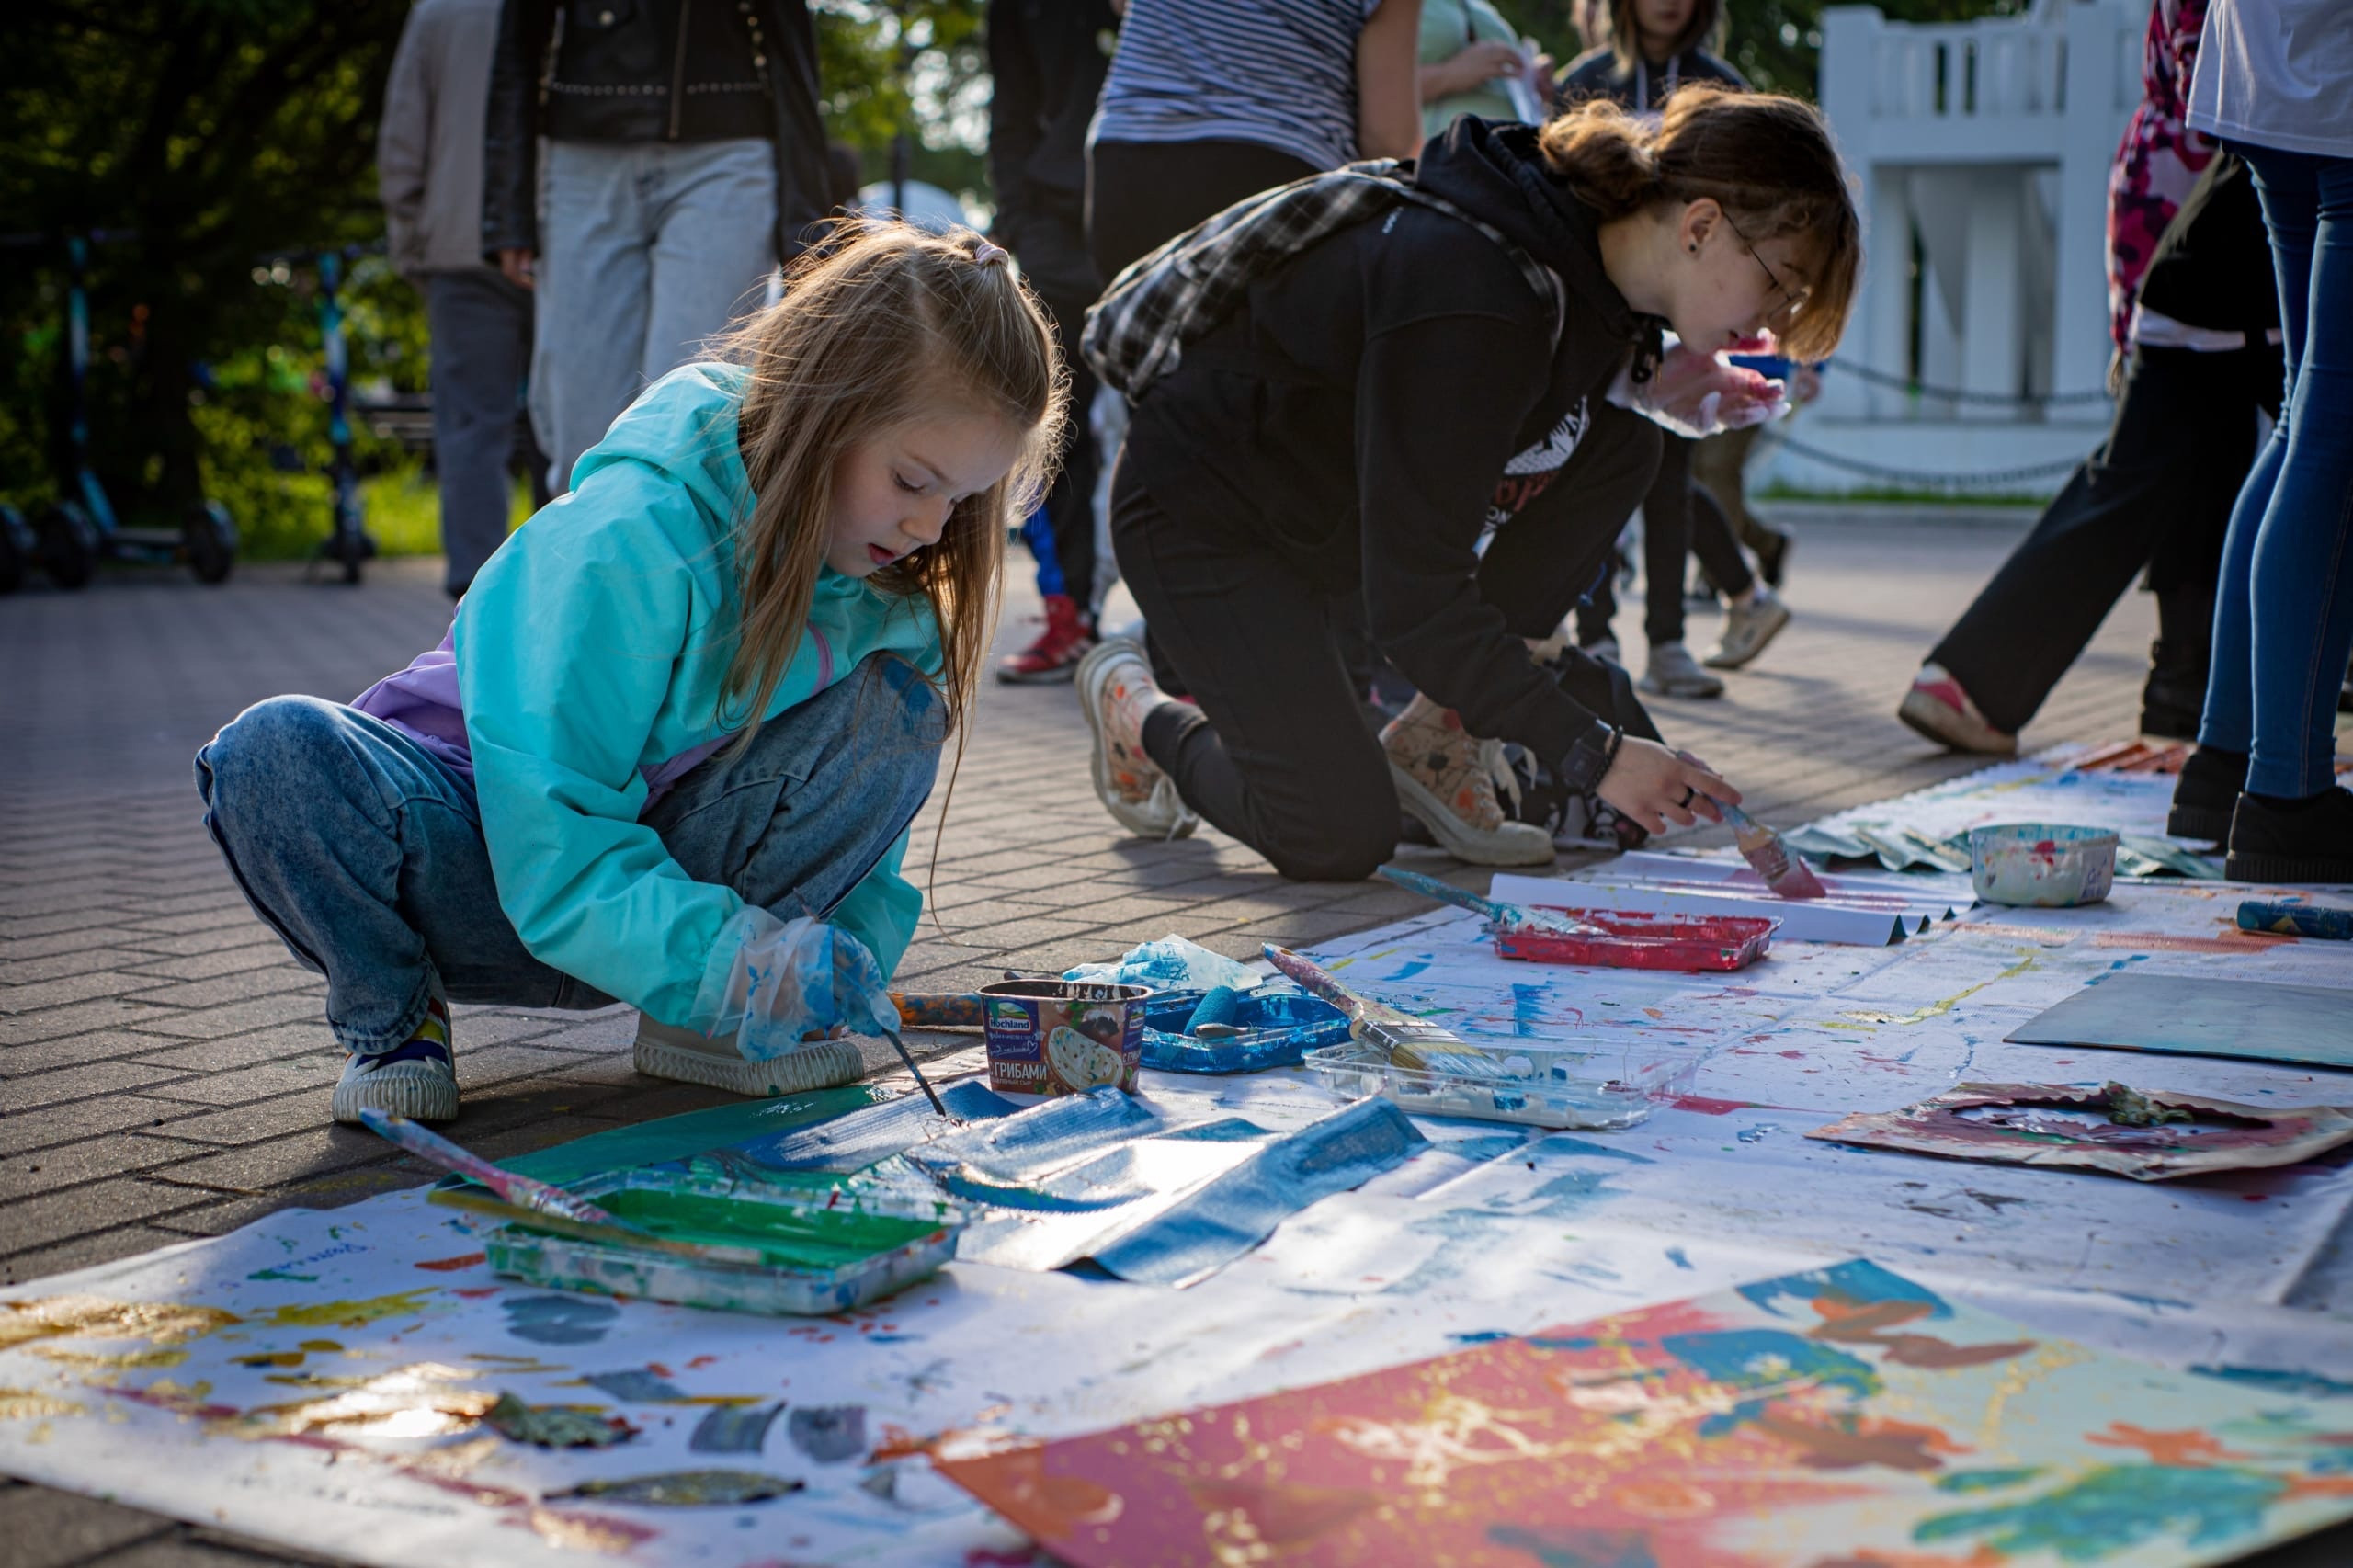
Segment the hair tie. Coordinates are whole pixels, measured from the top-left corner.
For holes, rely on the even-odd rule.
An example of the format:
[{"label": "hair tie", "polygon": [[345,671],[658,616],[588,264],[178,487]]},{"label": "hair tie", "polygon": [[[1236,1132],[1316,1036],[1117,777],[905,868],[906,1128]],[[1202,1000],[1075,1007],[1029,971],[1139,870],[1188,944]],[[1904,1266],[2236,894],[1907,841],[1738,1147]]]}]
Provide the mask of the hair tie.
[{"label": "hair tie", "polygon": [[977,242],[972,256],[975,265],[985,266],[1009,264],[1011,258],[1007,251],[984,238]]}]

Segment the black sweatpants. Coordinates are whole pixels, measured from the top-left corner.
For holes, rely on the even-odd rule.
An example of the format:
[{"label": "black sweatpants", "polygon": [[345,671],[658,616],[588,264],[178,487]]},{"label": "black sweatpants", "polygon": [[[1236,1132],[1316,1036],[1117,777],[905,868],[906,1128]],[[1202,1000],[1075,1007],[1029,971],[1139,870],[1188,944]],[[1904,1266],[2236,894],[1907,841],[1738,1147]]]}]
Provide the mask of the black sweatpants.
[{"label": "black sweatpants", "polygon": [[1041,297],[1052,320],[1069,380],[1069,412],[1061,455],[1061,468],[1044,502],[1065,592],[1091,620],[1097,609],[1094,600],[1097,553],[1094,500],[1099,467],[1087,415],[1098,383],[1078,348],[1090,300],[1051,294]]},{"label": "black sweatpants", "polygon": [[2279,350],[2264,347],[2226,352],[2144,347],[2131,358],[2108,438],[2083,464],[1929,657],[1955,676],[1993,727],[2015,733],[2031,720],[2140,570],[2147,566],[2161,606],[2160,639],[2208,644],[2211,625],[2199,623],[2201,602],[2209,615],[2232,508],[2255,455],[2258,407],[2276,417],[2283,387]]},{"label": "black sweatpants", "polygon": [[1090,253],[1107,286],[1128,264],[1249,195],[1323,171],[1304,160],[1251,142],[1201,141],[1176,143],[1099,142],[1087,149],[1086,228]]},{"label": "black sweatpants", "polygon": [[[1214,825],[1261,853],[1284,878],[1305,881],[1360,881],[1392,854],[1401,813],[1385,757],[1342,652],[1346,627],[1363,613],[1357,571],[1326,559],[1309,561],[1276,547],[1272,524],[1255,516],[1176,517],[1161,507],[1124,460],[1113,478],[1111,528],[1120,568],[1161,648],[1199,706],[1164,705],[1144,726],[1144,749],[1174,779],[1184,801]],[[1482,600],[1502,609],[1514,635],[1545,639],[1591,585],[1657,464],[1656,427],[1643,420],[1599,418],[1552,485],[1568,499],[1503,525],[1492,540],[1475,577]],[[1131,430],[1130,447],[1153,436]]]},{"label": "black sweatpants", "polygon": [[[1684,579],[1686,555],[1697,554],[1712,582],[1725,593],[1737,595],[1756,581],[1727,516],[1712,495],[1694,483],[1692,467],[1693,441],[1664,431],[1658,471],[1643,500],[1646,640],[1653,647],[1685,640]],[[1616,609],[1615,583],[1606,580],[1578,615],[1579,642],[1590,644],[1607,634]]]}]

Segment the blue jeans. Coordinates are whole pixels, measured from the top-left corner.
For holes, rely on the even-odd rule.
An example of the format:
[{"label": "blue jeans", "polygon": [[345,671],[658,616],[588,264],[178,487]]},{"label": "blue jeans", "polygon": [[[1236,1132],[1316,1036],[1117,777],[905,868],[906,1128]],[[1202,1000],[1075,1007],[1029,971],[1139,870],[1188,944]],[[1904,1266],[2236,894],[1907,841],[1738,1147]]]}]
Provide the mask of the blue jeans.
[{"label": "blue jeans", "polygon": [[2200,744],[2250,755],[2247,791],[2290,800],[2316,794],[2333,786],[2335,699],[2353,648],[2353,160],[2234,144],[2252,167],[2270,236],[2280,298],[2286,380],[2282,415],[2241,490],[2229,527],[2217,599],[2211,666],[2200,733]]},{"label": "blue jeans", "polygon": [[702,342],[764,301],[763,282],[775,265],[775,151],[764,138],[699,142],[609,143],[551,141],[542,184],[541,250],[535,279],[537,322],[529,381],[531,418],[541,448],[549,456],[551,491],[567,492],[574,464],[648,384],[680,365],[705,356]]},{"label": "blue jeans", "polygon": [[[530,956],[500,908],[472,781],[407,735],[373,717],[324,699],[293,696],[270,699],[243,712],[196,755],[195,773],[207,826],[252,905],[303,965],[327,977],[327,1019],[344,1050],[371,1054],[392,1049],[414,1035],[434,990],[459,1002],[576,1009],[608,1006],[613,998]],[[642,815],[690,878],[728,886],[783,919],[829,915],[890,849],[930,793],[944,731],[944,706],[926,678],[895,654],[872,654],[849,677],[765,724],[743,756],[726,746],[686,774]]]}]

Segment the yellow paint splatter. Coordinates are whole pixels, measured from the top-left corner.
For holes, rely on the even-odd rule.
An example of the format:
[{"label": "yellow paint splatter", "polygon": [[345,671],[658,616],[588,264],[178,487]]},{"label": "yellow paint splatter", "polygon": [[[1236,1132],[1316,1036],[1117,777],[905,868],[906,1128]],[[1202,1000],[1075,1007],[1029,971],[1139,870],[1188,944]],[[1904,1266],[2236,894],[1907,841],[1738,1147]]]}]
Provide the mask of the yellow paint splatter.
[{"label": "yellow paint splatter", "polygon": [[[316,1399],[254,1408],[226,1426],[234,1435],[250,1437],[290,1437],[323,1428],[364,1427],[373,1435],[405,1437],[439,1436],[472,1428],[496,1400],[493,1392],[464,1386],[472,1372],[430,1361],[401,1368]],[[341,1384],[347,1380],[319,1380],[321,1383]]]},{"label": "yellow paint splatter", "polygon": [[435,1293],[437,1287],[427,1287],[375,1298],[281,1307],[267,1321],[278,1326],[333,1326],[358,1328],[385,1318],[422,1312],[422,1300]]},{"label": "yellow paint splatter", "polygon": [[529,1517],[530,1528],[551,1545],[568,1550],[592,1551],[610,1554],[629,1552],[642,1537],[638,1531],[624,1527],[620,1521],[589,1516],[572,1516],[541,1506],[533,1508]]},{"label": "yellow paint splatter", "polygon": [[0,1422],[86,1414],[85,1407],[79,1403],[31,1390],[0,1387]]},{"label": "yellow paint splatter", "polygon": [[1867,1025],[1914,1025],[1950,1012],[1959,1003],[1995,983],[2040,967],[2040,956],[2026,949],[2013,949],[2021,955],[2020,961],[1988,980],[1955,994],[1913,1012],[1898,1015],[1877,1010],[1849,1011],[1842,1016]]},{"label": "yellow paint splatter", "polygon": [[35,1347],[30,1353],[44,1359],[93,1371],[108,1372],[144,1368],[166,1368],[179,1365],[186,1361],[188,1352],[184,1348],[153,1348],[108,1354],[75,1351],[51,1346]]},{"label": "yellow paint splatter", "polygon": [[211,1307],[150,1302],[126,1302],[96,1296],[74,1295],[0,1303],[0,1351],[50,1338],[144,1339],[158,1345],[173,1345],[241,1321],[235,1314]]}]

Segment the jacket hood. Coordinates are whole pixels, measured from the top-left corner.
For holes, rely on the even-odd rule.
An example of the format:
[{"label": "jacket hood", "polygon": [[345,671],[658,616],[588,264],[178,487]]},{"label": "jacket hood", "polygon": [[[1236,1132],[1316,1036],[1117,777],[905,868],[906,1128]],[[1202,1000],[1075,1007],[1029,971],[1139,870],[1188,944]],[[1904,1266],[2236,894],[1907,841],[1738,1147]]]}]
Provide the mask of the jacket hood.
[{"label": "jacket hood", "polygon": [[1415,169],[1415,183],[1501,233],[1560,276],[1569,294],[1571,316],[1588,315],[1607,335],[1632,343],[1642,337],[1644,326],[1601,267],[1597,214],[1548,169],[1538,145],[1538,128],[1463,116],[1423,147]]}]

